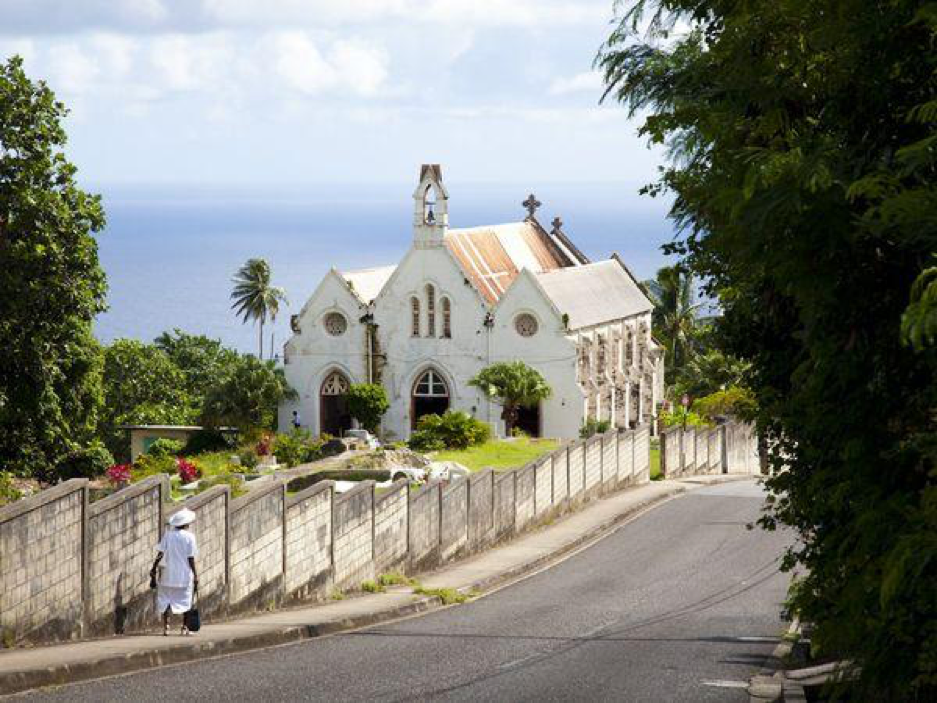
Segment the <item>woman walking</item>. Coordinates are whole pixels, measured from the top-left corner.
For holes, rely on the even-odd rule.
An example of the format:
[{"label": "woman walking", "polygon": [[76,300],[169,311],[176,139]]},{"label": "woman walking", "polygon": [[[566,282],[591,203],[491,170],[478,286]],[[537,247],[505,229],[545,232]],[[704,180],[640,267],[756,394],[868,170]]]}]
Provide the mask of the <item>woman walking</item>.
[{"label": "woman walking", "polygon": [[[158,581],[157,606],[163,617],[164,636],[168,636],[170,613],[183,614],[192,608],[193,591],[197,591],[198,583],[195,561],[197,554],[196,538],[188,528],[195,518],[195,513],[187,508],[174,513],[169,520],[169,528],[165,532],[157,547],[158,553],[150,573],[152,581],[156,581],[157,570],[161,562],[165,558],[164,568]],[[189,634],[184,617],[181,632],[184,636]]]}]

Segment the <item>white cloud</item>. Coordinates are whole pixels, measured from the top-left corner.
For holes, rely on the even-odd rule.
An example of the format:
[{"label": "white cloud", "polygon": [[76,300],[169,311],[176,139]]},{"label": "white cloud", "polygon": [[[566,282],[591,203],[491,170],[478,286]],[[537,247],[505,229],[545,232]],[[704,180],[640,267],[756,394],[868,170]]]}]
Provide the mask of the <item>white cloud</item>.
[{"label": "white cloud", "polygon": [[100,74],[100,67],[97,60],[90,53],[76,43],[67,43],[51,47],[48,53],[48,62],[50,82],[54,88],[68,94],[86,94]]},{"label": "white cloud", "polygon": [[603,85],[601,75],[594,71],[583,72],[569,77],[559,77],[552,82],[548,90],[551,95],[561,95],[584,92],[599,94]]},{"label": "white cloud", "polygon": [[264,42],[271,47],[273,63],[277,72],[289,87],[310,95],[333,91],[349,91],[357,95],[366,96],[375,95],[382,86],[388,74],[386,52],[354,40],[335,41],[329,49],[327,58],[308,34],[301,31],[275,32]]}]

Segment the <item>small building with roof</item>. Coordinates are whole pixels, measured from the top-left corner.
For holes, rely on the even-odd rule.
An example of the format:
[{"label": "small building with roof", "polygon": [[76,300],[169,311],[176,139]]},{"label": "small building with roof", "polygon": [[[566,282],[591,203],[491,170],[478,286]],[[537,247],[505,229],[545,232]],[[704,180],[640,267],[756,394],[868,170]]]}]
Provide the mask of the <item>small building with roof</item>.
[{"label": "small building with roof", "polygon": [[399,264],[346,272],[330,269],[291,324],[293,334],[284,347],[285,373],[299,398],[280,407],[280,426],[288,428],[294,409],[311,432],[339,436],[354,425],[344,398],[351,383],[379,383],[385,386],[391,405],[381,424],[385,439],[407,439],[422,415],[459,408],[489,423],[499,436],[505,430],[500,408],[467,382],[483,368],[495,362],[520,359],[540,371],[552,388],[552,396],[536,408],[522,410],[518,426],[531,436],[573,438],[590,418],[624,428],[650,421],[663,397],[663,352],[651,337],[651,303],[619,256],[592,262],[572,243],[557,217],[548,232],[535,217],[540,204],[532,194],[523,203],[528,215],[520,222],[465,228],[449,228],[449,197],[438,165],[423,165],[414,195],[413,241]]}]

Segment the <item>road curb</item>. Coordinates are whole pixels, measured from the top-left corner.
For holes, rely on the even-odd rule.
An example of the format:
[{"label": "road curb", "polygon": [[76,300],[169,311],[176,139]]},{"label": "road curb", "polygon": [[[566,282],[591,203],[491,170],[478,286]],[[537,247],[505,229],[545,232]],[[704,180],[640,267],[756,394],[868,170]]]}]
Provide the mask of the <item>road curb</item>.
[{"label": "road curb", "polygon": [[[291,626],[219,640],[201,641],[197,639],[177,645],[122,655],[112,654],[76,663],[11,673],[0,678],[0,697],[44,687],[69,684],[138,672],[159,667],[213,658],[281,645],[368,627],[442,608],[444,604],[438,596],[426,596],[402,605],[377,610],[361,615],[341,618],[313,625]],[[558,549],[493,576],[459,588],[459,592],[484,594],[497,590],[531,575],[563,559],[611,534],[623,524],[653,507],[693,489],[685,485],[680,485],[628,508]]]}]

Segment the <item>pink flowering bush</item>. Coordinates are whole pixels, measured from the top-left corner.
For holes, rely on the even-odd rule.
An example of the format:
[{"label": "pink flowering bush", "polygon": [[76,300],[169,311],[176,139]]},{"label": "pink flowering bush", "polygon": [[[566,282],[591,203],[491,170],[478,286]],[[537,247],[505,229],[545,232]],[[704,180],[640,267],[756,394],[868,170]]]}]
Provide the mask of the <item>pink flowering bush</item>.
[{"label": "pink flowering bush", "polygon": [[131,465],[127,464],[115,464],[108,468],[105,472],[107,478],[111,484],[117,486],[129,483],[131,476]]},{"label": "pink flowering bush", "polygon": [[176,460],[178,473],[183,483],[190,483],[200,477],[200,472],[196,464],[182,457],[181,457]]}]

